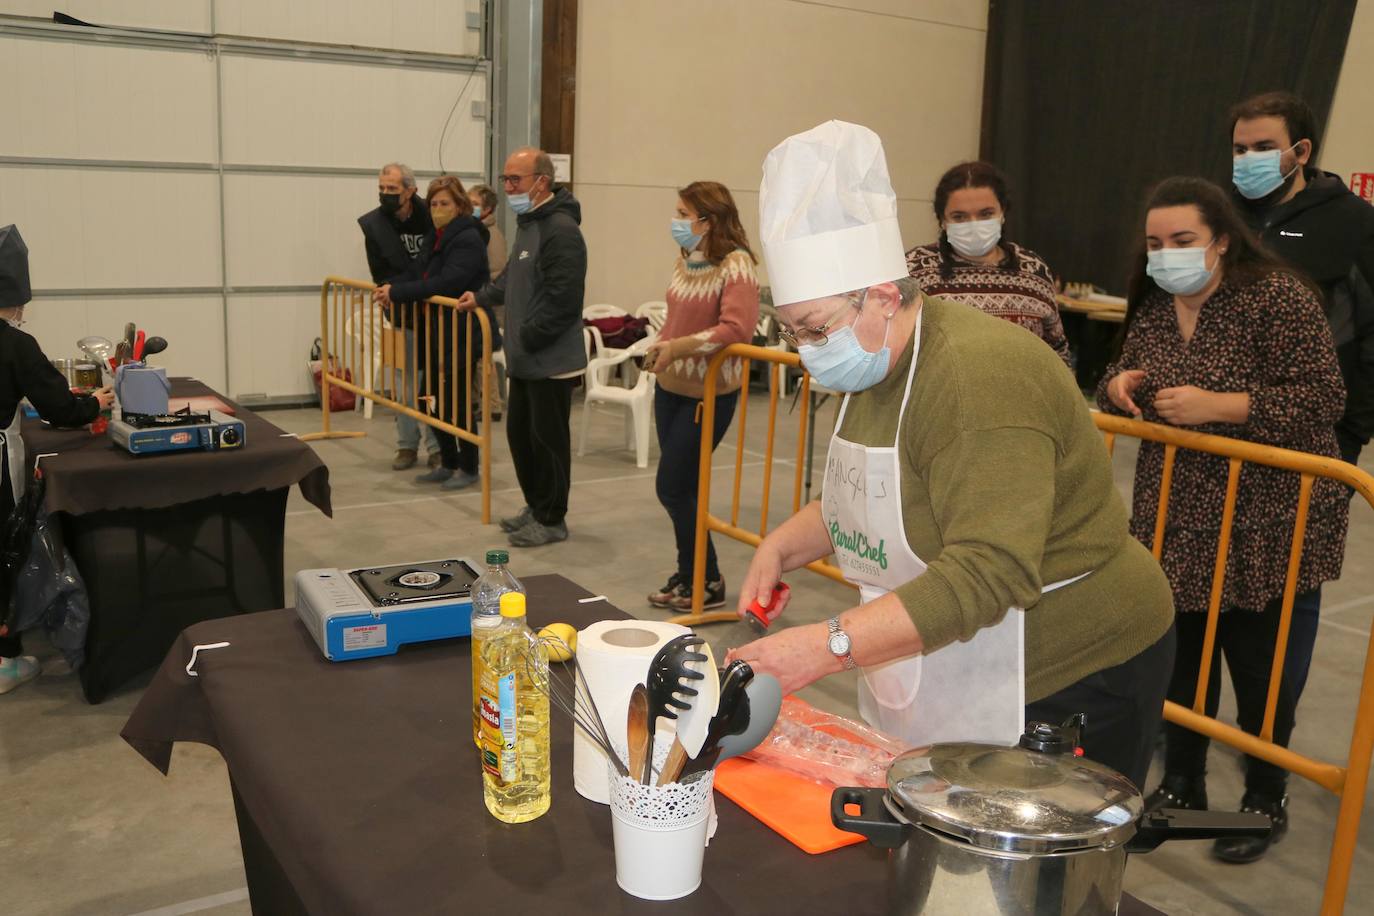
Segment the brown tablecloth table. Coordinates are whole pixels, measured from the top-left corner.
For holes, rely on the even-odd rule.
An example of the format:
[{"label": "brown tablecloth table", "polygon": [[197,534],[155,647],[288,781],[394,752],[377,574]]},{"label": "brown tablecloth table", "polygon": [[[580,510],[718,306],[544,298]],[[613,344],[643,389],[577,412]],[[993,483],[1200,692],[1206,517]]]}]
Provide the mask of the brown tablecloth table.
[{"label": "brown tablecloth table", "polygon": [[328,469],[308,445],[193,379],[172,379],[172,398],[215,396],[233,406],[245,427],[246,445],[236,450],[135,456],[113,444],[108,436],[92,436],[86,429],[58,430],[31,418],[22,423],[28,461],[40,460],[46,483],[45,507],[60,526],[63,540],[82,575],[92,608],[81,680],[87,700],[97,702],[126,680],[157,665],[185,626],[215,617],[278,608],[284,603],[283,557],[285,509],[290,486],[299,485],[305,498],[327,515],[332,513]]},{"label": "brown tablecloth table", "polygon": [[[571,786],[571,726],[556,712],[553,729],[553,800],[550,812],[529,824],[507,826],[490,817],[482,802],[480,769],[471,739],[469,642],[466,638],[403,648],[397,656],[335,663],[326,661],[291,609],[200,623],[183,633],[123,730],[123,738],[165,773],[174,741],[197,741],[218,748],[228,765],[254,914],[448,914],[495,909],[510,913],[814,913],[879,914],[885,907],[885,853],[864,843],[818,856],[807,855],[717,793],[718,831],[706,852],[702,887],[688,897],[673,902],[645,902],[621,892],[615,882],[609,809],[581,798]],[[532,625],[563,621],[581,628],[597,620],[628,616],[605,602],[578,603],[590,593],[559,575],[526,578]],[[184,671],[194,645],[228,640],[230,647],[200,653],[194,678]],[[1121,913],[1154,913],[1131,899]]]}]

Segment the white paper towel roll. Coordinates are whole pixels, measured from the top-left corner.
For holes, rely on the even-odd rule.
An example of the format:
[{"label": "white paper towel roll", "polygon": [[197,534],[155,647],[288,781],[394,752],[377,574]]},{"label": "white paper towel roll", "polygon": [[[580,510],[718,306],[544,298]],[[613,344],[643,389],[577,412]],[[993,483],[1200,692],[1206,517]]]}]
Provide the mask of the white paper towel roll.
[{"label": "white paper towel roll", "polygon": [[[626,718],[629,699],[635,685],[645,681],[649,663],[660,648],[674,637],[690,632],[687,627],[657,621],[609,620],[595,623],[578,632],[576,653],[578,664],[599,711],[612,744],[624,747],[627,743]],[[574,780],[576,791],[587,799],[604,804],[609,804],[608,762],[602,750],[574,726]]]}]

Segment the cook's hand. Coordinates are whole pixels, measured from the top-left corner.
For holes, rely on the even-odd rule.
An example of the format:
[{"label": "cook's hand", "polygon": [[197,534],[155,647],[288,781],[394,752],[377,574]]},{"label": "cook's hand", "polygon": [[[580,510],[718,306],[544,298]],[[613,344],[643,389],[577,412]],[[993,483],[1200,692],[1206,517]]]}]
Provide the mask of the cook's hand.
[{"label": "cook's hand", "polygon": [[[737,612],[743,620],[751,603],[757,598],[760,605],[766,607],[772,598],[773,592],[781,577],[782,571],[781,554],[765,540],[756,550],[739,593]],[[776,606],[770,609],[766,614],[770,623],[779,616],[790,600],[790,591],[781,596]]]},{"label": "cook's hand", "polygon": [[1156,411],[1163,420],[1173,425],[1186,426],[1200,425],[1215,420],[1214,393],[1190,385],[1163,389],[1158,392],[1153,405]]},{"label": "cook's hand", "polygon": [[1108,398],[1116,407],[1138,417],[1141,415],[1141,409],[1134,403],[1133,396],[1146,375],[1145,370],[1136,369],[1122,371],[1109,382],[1107,389]]},{"label": "cook's hand", "polygon": [[392,301],[390,296],[391,284],[385,284],[376,288],[372,293],[373,302],[384,307],[388,307],[392,305]]},{"label": "cook's hand", "polygon": [[469,291],[462,294],[457,301],[459,309],[470,310],[477,308],[477,301],[473,292]]},{"label": "cook's hand", "polygon": [[110,408],[114,401],[114,393],[112,387],[106,386],[92,392],[92,396],[96,398],[102,410]]},{"label": "cook's hand", "polygon": [[813,624],[787,628],[727,652],[726,665],[737,659],[744,659],[756,673],[768,673],[779,680],[784,697],[828,675],[841,670],[842,664],[829,650],[827,644],[828,630],[824,624]]}]

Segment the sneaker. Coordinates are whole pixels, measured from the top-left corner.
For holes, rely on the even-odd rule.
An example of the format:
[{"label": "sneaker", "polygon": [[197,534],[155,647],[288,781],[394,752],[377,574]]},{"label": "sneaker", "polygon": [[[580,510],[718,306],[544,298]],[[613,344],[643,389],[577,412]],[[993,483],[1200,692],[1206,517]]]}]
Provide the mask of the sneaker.
[{"label": "sneaker", "polygon": [[499,526],[501,530],[507,533],[513,533],[520,530],[533,520],[532,510],[527,504],[517,515],[499,520]]},{"label": "sneaker", "polygon": [[[702,606],[702,610],[716,609],[725,606],[725,584],[723,578],[713,581],[707,581],[705,585],[705,599]],[[669,607],[690,611],[692,607],[692,593],[690,579],[680,585],[677,594],[669,600]]]},{"label": "sneaker", "polygon": [[422,474],[416,476],[415,480],[419,483],[444,483],[454,476],[455,471],[441,466],[430,470]]},{"label": "sneaker", "polygon": [[1162,808],[1175,808],[1189,810],[1207,810],[1208,804],[1204,776],[1194,777],[1166,773],[1160,786],[1145,799],[1144,809],[1147,813]]},{"label": "sneaker", "polygon": [[396,471],[403,471],[415,466],[417,459],[417,451],[414,449],[403,449],[398,450],[393,460],[392,469]]},{"label": "sneaker", "polygon": [[5,694],[38,677],[41,669],[36,657],[25,655],[0,660],[0,695]]},{"label": "sneaker", "polygon": [[65,677],[74,674],[75,670],[65,656],[59,654],[42,663],[41,673],[43,677]]},{"label": "sneaker", "polygon": [[1219,839],[1214,842],[1213,855],[1221,861],[1233,864],[1247,864],[1262,858],[1271,846],[1281,841],[1286,834],[1288,827],[1288,816],[1286,810],[1288,799],[1286,795],[1275,797],[1258,793],[1246,792],[1242,799],[1241,812],[1267,815],[1271,822],[1271,833],[1264,838],[1244,837]]},{"label": "sneaker", "polygon": [[567,539],[569,533],[565,523],[561,522],[554,525],[545,525],[532,518],[525,526],[514,532],[510,533],[508,540],[512,546],[523,547],[534,547],[562,541]]},{"label": "sneaker", "polygon": [[427,464],[429,468],[434,469],[439,468],[442,463],[442,456],[440,452],[435,451],[429,453],[427,457]]},{"label": "sneaker", "polygon": [[658,607],[669,607],[671,601],[690,580],[679,573],[673,573],[662,588],[648,595],[647,599],[651,605]]},{"label": "sneaker", "polygon": [[460,469],[453,472],[452,476],[441,484],[441,489],[448,491],[463,489],[478,481],[478,476]]}]

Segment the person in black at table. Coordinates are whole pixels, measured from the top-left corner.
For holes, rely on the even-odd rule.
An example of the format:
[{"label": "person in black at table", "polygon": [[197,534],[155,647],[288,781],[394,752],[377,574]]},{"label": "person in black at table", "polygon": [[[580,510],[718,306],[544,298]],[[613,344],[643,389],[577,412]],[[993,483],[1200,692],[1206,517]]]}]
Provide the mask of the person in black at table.
[{"label": "person in black at table", "polygon": [[[387,308],[395,302],[417,302],[433,296],[456,298],[481,288],[489,279],[486,228],[473,213],[471,203],[459,179],[443,175],[430,183],[426,192],[435,231],[426,236],[419,266],[412,271],[412,278],[382,285],[374,293],[375,301]],[[466,318],[447,308],[430,305],[428,326],[422,329],[424,342],[434,380],[419,392],[435,396],[430,410],[446,422],[465,427],[468,398],[466,355]],[[445,491],[465,488],[478,479],[478,446],[435,428],[442,465],[416,477],[421,483],[440,483]],[[481,340],[473,340],[472,360],[481,359]],[[417,323],[424,323],[425,306],[417,306]],[[474,411],[470,432],[477,433],[478,413]],[[487,309],[492,335],[496,338],[496,323]],[[498,339],[492,339],[492,351],[500,347]]]},{"label": "person in black at table", "polygon": [[[24,492],[27,469],[22,434],[20,401],[26,397],[43,419],[56,426],[80,426],[92,422],[101,410],[113,404],[113,391],[105,386],[90,396],[73,395],[66,379],[49,361],[33,337],[21,330],[25,306],[31,298],[27,249],[16,226],[0,227],[0,512],[7,518]],[[20,634],[9,632],[4,622],[9,616],[13,585],[12,572],[0,565],[0,696],[7,693],[40,674],[36,657],[23,655]]]},{"label": "person in black at table", "polygon": [[[392,162],[382,167],[378,174],[379,206],[357,219],[364,236],[366,254],[372,281],[380,285],[407,278],[422,256],[424,237],[434,231],[426,200],[418,195],[414,171],[405,164]],[[396,420],[398,450],[392,464],[393,471],[407,470],[416,463],[421,433],[419,423],[409,415],[397,413]],[[413,330],[409,326],[409,307],[391,309],[389,317],[394,326],[403,329],[403,347],[406,354],[414,352]],[[426,441],[430,452],[429,467],[437,467],[439,459],[439,448],[431,427],[427,427]],[[415,383],[417,390],[423,386],[423,359]]]}]

